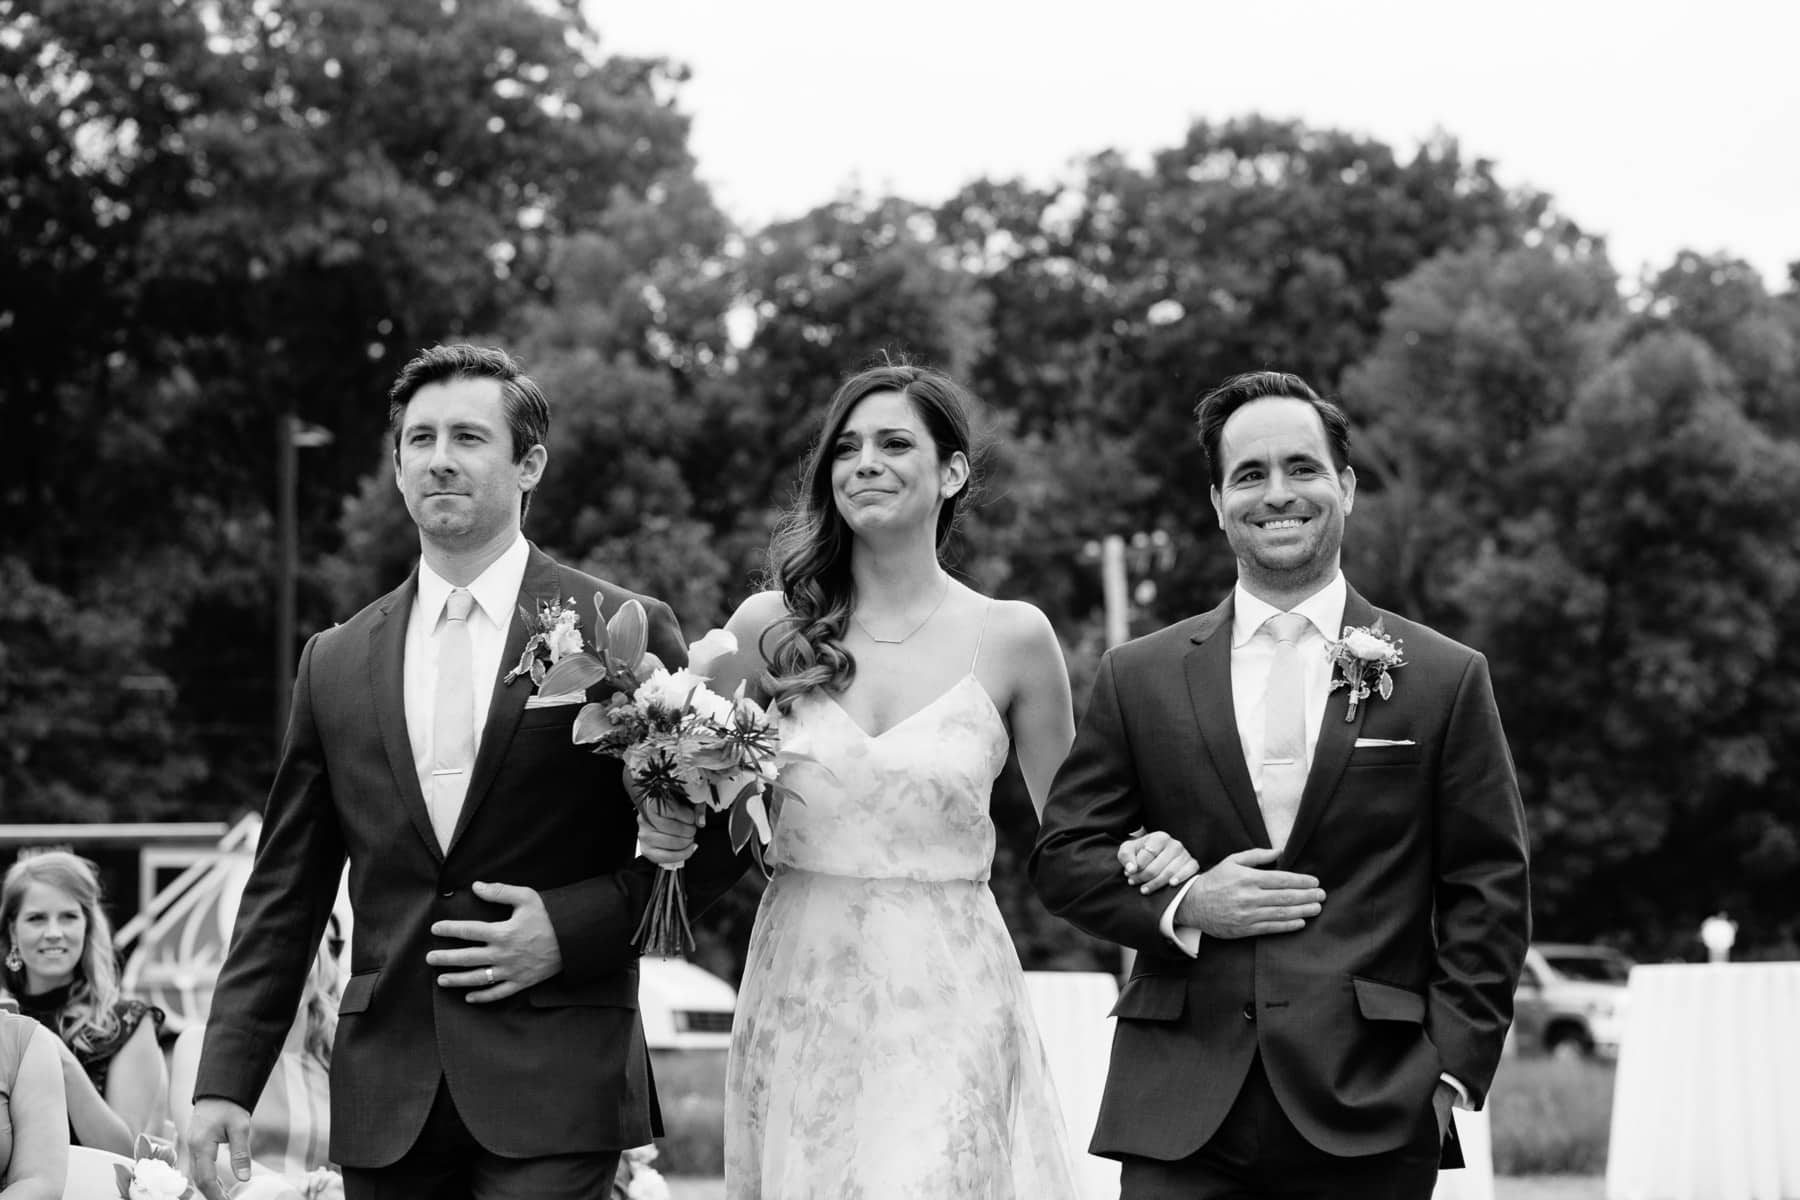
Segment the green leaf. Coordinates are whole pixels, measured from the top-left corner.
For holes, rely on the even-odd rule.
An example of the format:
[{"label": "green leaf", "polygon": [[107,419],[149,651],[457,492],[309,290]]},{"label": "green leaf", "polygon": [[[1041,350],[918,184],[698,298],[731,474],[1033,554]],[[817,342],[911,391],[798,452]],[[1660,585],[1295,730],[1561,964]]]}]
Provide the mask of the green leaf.
[{"label": "green leaf", "polygon": [[592,654],[585,652],[568,655],[548,671],[540,682],[539,691],[546,695],[556,695],[575,692],[584,692],[590,687],[606,678],[606,670]]},{"label": "green leaf", "polygon": [[601,739],[617,727],[617,722],[613,720],[609,706],[601,703],[589,703],[584,705],[576,717],[572,731],[572,742],[578,745],[590,744]]},{"label": "green leaf", "polygon": [[608,622],[602,604],[602,593],[595,592],[593,599],[595,613],[594,636],[594,649],[597,655],[604,660],[609,654],[610,647]]},{"label": "green leaf", "polygon": [[114,1163],[114,1171],[121,1200],[129,1200],[131,1177],[132,1179],[131,1169],[121,1163]]},{"label": "green leaf", "polygon": [[647,616],[641,603],[634,598],[625,601],[607,623],[608,656],[627,668],[635,668],[647,649],[648,624]]}]

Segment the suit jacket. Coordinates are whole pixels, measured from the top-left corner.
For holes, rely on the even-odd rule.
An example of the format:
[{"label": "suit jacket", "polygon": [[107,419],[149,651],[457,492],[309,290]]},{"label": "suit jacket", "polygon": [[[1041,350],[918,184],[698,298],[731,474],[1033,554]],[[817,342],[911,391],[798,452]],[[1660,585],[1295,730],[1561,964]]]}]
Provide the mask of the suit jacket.
[{"label": "suit jacket", "polygon": [[[1119,998],[1112,1062],[1091,1149],[1097,1154],[1173,1160],[1192,1154],[1216,1132],[1258,1054],[1285,1113],[1309,1142],[1333,1155],[1360,1156],[1397,1148],[1414,1135],[1441,1071],[1463,1081],[1479,1106],[1498,1062],[1529,935],[1527,841],[1520,797],[1483,656],[1422,626],[1382,612],[1386,630],[1405,644],[1391,699],[1367,698],[1347,722],[1347,690],[1331,693],[1293,829],[1278,866],[1320,878],[1324,910],[1299,933],[1235,939],[1205,937],[1191,961],[1161,935],[1158,924],[1172,893],[1141,894],[1121,882],[1115,849],[1139,826],[1171,832],[1206,866],[1238,851],[1270,844],[1241,747],[1229,675],[1233,600],[1218,608],[1107,652],[1070,754],[1054,783],[1029,868],[1049,908],[1094,935],[1138,948],[1137,962]],[[1368,627],[1378,614],[1351,589],[1343,623]],[[1411,744],[1356,748],[1359,737]]]},{"label": "suit jacket", "polygon": [[[448,852],[440,851],[417,776],[403,703],[403,651],[417,572],[400,587],[341,625],[310,638],[299,662],[289,727],[228,956],[214,994],[195,1091],[253,1107],[291,1022],[348,858],[354,921],[351,974],[343,994],[332,1068],[331,1153],[337,1163],[373,1168],[394,1162],[413,1144],[443,1078],[466,1125],[487,1149],[513,1158],[616,1149],[646,1143],[657,1130],[647,1051],[637,1009],[637,952],[631,944],[657,869],[634,856],[636,825],[617,762],[571,744],[576,704],[527,710],[530,677],[496,685],[462,810]],[[479,900],[470,888],[478,880],[528,886],[540,892],[559,941],[561,973],[502,1002],[469,1004],[466,990],[440,988],[426,954],[458,943],[430,935],[435,920],[502,920],[512,910]],[[590,645],[596,591],[609,615],[634,594],[556,563],[533,546],[519,599],[532,612],[540,600],[575,597]],[[715,822],[686,870],[694,910],[724,890],[738,873],[720,822]],[[679,624],[666,603],[640,596],[650,619],[649,648],[673,669],[687,661]],[[501,676],[519,660],[529,631],[515,614],[501,659]]]}]

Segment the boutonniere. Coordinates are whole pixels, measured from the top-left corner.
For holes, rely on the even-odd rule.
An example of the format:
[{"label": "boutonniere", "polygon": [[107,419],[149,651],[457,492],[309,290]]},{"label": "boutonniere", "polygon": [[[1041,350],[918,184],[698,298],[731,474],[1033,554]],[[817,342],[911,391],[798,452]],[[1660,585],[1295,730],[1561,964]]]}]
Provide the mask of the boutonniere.
[{"label": "boutonniere", "polygon": [[114,1163],[114,1172],[120,1200],[186,1200],[196,1194],[196,1189],[176,1167],[176,1154],[173,1147],[141,1133],[135,1141],[132,1166],[128,1167],[121,1163]]},{"label": "boutonniere", "polygon": [[570,655],[578,654],[586,648],[581,635],[576,601],[572,597],[559,604],[548,601],[541,601],[535,614],[521,604],[520,613],[531,633],[517,665],[503,677],[503,685],[510,685],[519,676],[530,674],[534,687],[541,685],[548,671]]},{"label": "boutonniere", "polygon": [[1350,688],[1345,721],[1354,721],[1359,703],[1373,692],[1384,700],[1391,698],[1394,685],[1390,672],[1404,665],[1403,643],[1385,632],[1379,616],[1371,627],[1344,627],[1342,640],[1327,643],[1327,656],[1341,675],[1332,681],[1330,690]]}]

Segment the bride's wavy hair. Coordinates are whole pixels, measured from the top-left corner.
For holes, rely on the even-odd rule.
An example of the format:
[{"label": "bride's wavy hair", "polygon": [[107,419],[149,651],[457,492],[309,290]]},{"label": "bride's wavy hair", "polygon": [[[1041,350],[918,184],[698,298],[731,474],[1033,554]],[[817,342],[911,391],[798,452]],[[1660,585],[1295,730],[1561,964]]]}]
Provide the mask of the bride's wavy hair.
[{"label": "bride's wavy hair", "polygon": [[772,537],[768,560],[769,585],[783,594],[788,615],[765,630],[762,649],[770,668],[764,682],[771,698],[785,713],[797,697],[819,688],[840,692],[849,686],[857,669],[853,658],[843,647],[854,597],[849,563],[852,535],[835,503],[832,480],[835,444],[850,414],[861,401],[874,393],[898,392],[909,401],[936,447],[940,463],[961,452],[970,463],[971,479],[955,494],[943,500],[937,516],[936,542],[940,557],[957,523],[958,503],[971,493],[975,460],[970,429],[970,395],[944,373],[902,361],[866,368],[840,385],[828,405],[797,485],[795,500]]}]

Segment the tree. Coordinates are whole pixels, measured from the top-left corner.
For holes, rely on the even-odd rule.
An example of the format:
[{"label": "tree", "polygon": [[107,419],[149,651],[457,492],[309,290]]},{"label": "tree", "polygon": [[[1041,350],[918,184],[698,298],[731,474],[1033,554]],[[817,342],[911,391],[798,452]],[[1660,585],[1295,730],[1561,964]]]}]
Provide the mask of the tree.
[{"label": "tree", "polygon": [[[1725,904],[1741,914],[1779,912],[1773,897],[1796,882],[1796,808],[1775,783],[1793,740],[1794,592],[1800,584],[1800,542],[1785,514],[1800,498],[1800,446],[1756,418],[1734,366],[1653,302],[1642,317],[1628,315],[1603,257],[1537,250],[1442,255],[1397,287],[1377,350],[1347,376],[1346,398],[1372,452],[1364,461],[1349,567],[1375,595],[1487,653],[1531,820],[1537,924],[1551,937],[1616,937],[1657,956],[1680,948],[1701,916]],[[1714,312],[1739,281],[1724,273],[1725,296],[1688,295],[1683,311]]]},{"label": "tree", "polygon": [[[351,0],[206,0],[193,4],[0,0],[0,228],[19,265],[0,282],[0,492],[14,569],[72,610],[142,627],[145,668],[172,681],[176,749],[208,764],[203,792],[185,797],[197,816],[256,802],[267,782],[272,679],[270,468],[278,423],[291,413],[336,432],[333,448],[308,453],[301,482],[304,554],[334,542],[338,503],[377,455],[393,363],[422,344],[489,327],[549,293],[554,247],[623,213],[693,189],[685,121],[670,99],[676,75],[661,61],[607,58],[578,8],[509,0],[403,0],[377,9]],[[310,586],[302,595],[303,628],[330,619],[325,595]],[[21,649],[6,668],[24,677],[56,669]],[[138,752],[127,727],[112,726],[121,756]],[[94,811],[126,808],[123,798],[92,792]],[[148,780],[191,792],[199,783]]]}]

